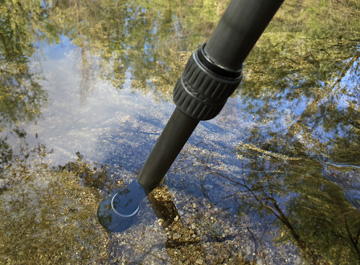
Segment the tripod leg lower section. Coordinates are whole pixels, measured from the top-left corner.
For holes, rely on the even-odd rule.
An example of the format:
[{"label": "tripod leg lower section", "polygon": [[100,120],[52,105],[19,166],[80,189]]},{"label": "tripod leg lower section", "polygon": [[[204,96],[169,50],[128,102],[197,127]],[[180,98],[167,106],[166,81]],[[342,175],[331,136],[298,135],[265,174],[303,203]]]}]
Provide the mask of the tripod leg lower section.
[{"label": "tripod leg lower section", "polygon": [[155,188],[161,181],[181,150],[200,121],[184,114],[177,108],[176,108],[159,138],[158,139],[153,149],[143,167],[137,179],[140,185],[149,189]]}]

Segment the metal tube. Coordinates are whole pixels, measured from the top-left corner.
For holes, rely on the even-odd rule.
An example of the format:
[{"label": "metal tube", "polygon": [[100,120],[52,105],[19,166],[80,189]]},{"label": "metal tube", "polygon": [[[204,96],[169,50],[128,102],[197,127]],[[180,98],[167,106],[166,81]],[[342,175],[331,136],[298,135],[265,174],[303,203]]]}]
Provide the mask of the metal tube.
[{"label": "metal tube", "polygon": [[236,71],[240,69],[243,62],[261,35],[280,6],[283,2],[283,0],[232,0],[221,19],[205,47],[205,52],[208,58],[220,67],[232,71]]},{"label": "metal tube", "polygon": [[199,120],[194,119],[184,114],[177,108],[176,108],[173,113],[162,133],[158,139],[153,149],[145,163],[137,179],[140,185],[150,189],[154,188],[159,184],[166,173],[196,127],[199,122]]}]

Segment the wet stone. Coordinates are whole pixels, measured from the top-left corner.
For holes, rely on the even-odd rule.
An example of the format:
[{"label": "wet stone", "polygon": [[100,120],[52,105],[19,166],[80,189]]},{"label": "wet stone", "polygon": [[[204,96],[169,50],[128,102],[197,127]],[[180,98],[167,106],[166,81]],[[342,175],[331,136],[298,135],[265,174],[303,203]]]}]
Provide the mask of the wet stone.
[{"label": "wet stone", "polygon": [[172,237],[174,240],[180,239],[181,237],[181,235],[177,233],[174,233]]},{"label": "wet stone", "polygon": [[204,263],[205,262],[201,259],[197,259],[195,263],[200,265]]}]

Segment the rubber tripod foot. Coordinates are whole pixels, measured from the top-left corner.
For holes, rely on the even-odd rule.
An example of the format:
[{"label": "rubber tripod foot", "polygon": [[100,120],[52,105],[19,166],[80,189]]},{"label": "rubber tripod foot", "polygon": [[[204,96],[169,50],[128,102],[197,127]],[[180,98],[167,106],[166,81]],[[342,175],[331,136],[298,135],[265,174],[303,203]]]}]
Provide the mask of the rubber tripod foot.
[{"label": "rubber tripod foot", "polygon": [[137,215],[139,211],[139,205],[142,200],[146,197],[146,193],[140,184],[135,180],[126,187],[119,190],[108,197],[100,203],[97,212],[97,216],[100,223],[106,230],[113,232],[121,232],[127,229],[135,223]]}]

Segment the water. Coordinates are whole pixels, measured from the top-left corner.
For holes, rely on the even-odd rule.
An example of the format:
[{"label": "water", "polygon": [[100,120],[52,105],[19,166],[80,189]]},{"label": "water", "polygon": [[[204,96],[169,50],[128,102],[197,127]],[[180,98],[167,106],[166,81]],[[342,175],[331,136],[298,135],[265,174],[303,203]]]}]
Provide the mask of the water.
[{"label": "water", "polygon": [[170,3],[159,0],[91,3],[83,1],[73,2],[22,1],[20,5],[8,1],[1,6],[0,131],[0,264],[114,264],[223,264],[357,264],[360,260],[360,182],[359,47],[360,7],[356,1],[311,3],[296,1],[286,2],[245,62],[243,83],[216,119],[200,123],[166,176],[164,183],[156,189],[141,203],[138,217],[129,229],[120,233],[107,233],[96,220],[97,204],[114,190],[131,182],[139,172],[174,108],[171,97],[173,87],[191,53],[209,37],[228,1],[188,1]]}]

